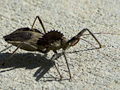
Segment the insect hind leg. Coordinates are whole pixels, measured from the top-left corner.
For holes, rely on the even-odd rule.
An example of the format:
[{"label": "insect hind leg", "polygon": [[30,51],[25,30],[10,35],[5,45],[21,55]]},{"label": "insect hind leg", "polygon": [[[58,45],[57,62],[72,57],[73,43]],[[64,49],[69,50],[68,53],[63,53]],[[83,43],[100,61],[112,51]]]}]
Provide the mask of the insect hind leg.
[{"label": "insect hind leg", "polygon": [[23,43],[20,43],[10,56],[6,59],[2,65],[3,67],[5,64],[15,53],[21,46]]},{"label": "insect hind leg", "polygon": [[41,19],[39,18],[41,17],[37,16],[36,17],[31,28],[32,29],[38,17],[38,19],[42,27],[45,34],[46,34],[46,31]]}]

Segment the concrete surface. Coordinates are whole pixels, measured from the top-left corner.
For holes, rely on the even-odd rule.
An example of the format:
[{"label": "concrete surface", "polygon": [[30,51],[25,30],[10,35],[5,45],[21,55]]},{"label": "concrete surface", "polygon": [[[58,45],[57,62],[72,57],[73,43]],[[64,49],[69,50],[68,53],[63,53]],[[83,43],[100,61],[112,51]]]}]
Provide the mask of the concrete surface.
[{"label": "concrete surface", "polygon": [[[75,35],[84,28],[88,28],[95,33],[99,32],[106,33],[115,33],[113,34],[97,34],[95,35],[102,45],[106,45],[98,51],[92,46],[88,43],[82,40],[75,46],[69,49],[66,54],[69,64],[72,76],[72,80],[73,81],[69,82],[69,76],[68,71],[66,67],[65,61],[63,56],[56,60],[57,65],[59,68],[59,70],[63,77],[63,81],[59,81],[59,76],[54,66],[51,66],[49,59],[53,55],[53,51],[49,52],[47,56],[37,52],[29,52],[19,49],[13,57],[7,62],[5,66],[0,66],[0,90],[64,90],[105,90],[120,90],[120,2],[119,0],[0,0],[0,51],[2,51],[0,54],[0,64],[2,64],[7,57],[15,50],[15,47],[5,50],[3,50],[11,45],[4,41],[3,36],[8,34],[14,31],[19,28],[24,27],[31,27],[32,24],[36,16],[39,15],[41,18],[47,31],[54,30],[52,29],[58,30],[64,33],[65,37],[70,38]],[[81,37],[90,42],[97,47],[98,47],[97,43],[94,40],[90,35]],[[36,28],[42,30],[38,20],[35,27]],[[114,35],[118,33],[119,35]],[[103,54],[100,53],[105,53]]]}]

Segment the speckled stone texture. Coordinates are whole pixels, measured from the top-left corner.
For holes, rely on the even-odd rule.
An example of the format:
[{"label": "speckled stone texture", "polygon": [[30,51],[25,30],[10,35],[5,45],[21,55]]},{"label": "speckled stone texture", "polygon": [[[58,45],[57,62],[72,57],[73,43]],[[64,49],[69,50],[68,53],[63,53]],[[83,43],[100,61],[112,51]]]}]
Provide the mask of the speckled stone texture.
[{"label": "speckled stone texture", "polygon": [[[115,33],[113,34],[95,34],[95,35],[102,45],[106,46],[96,50],[95,47],[91,46],[89,43],[82,40],[75,46],[66,51],[66,54],[72,76],[72,80],[73,81],[69,82],[69,75],[65,61],[64,57],[62,56],[55,61],[59,69],[59,70],[63,77],[63,81],[59,81],[59,76],[54,66],[52,66],[49,60],[54,53],[51,50],[46,56],[38,52],[30,52],[19,49],[16,53],[4,66],[0,66],[0,90],[120,90],[120,1],[118,0],[0,0],[0,59],[0,64],[2,64],[7,57],[14,51],[16,47],[14,47],[4,50],[11,45],[4,41],[3,36],[9,34],[19,28],[24,27],[31,27],[36,16],[39,15],[42,20],[47,31],[53,30],[57,30],[63,33],[65,37],[69,39],[74,36],[84,28],[89,28],[91,32],[96,33],[100,32],[103,33]],[[80,38],[88,41],[97,47],[98,46],[94,39],[89,35],[84,36]],[[37,21],[34,28],[41,30],[43,32],[41,27],[38,21]]]}]

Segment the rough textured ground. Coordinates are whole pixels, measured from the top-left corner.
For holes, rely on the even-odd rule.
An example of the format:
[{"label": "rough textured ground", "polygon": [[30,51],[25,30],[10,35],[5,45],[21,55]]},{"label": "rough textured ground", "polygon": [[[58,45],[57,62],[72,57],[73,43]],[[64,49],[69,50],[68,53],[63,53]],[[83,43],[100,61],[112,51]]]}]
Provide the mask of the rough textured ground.
[{"label": "rough textured ground", "polygon": [[[69,75],[66,66],[65,61],[63,56],[59,58],[56,62],[62,75],[63,75],[63,80],[59,82],[59,76],[54,66],[51,66],[49,59],[53,54],[52,50],[46,57],[43,54],[34,52],[29,52],[22,50],[18,50],[14,56],[8,61],[4,67],[0,65],[0,90],[57,90],[55,89],[62,90],[91,90],[120,90],[120,35],[104,34],[99,34],[95,35],[104,47],[101,48],[99,52],[92,46],[88,43],[82,40],[75,46],[69,49],[66,53],[70,68],[72,76],[72,80],[73,81],[69,82]],[[5,50],[4,49],[11,45],[3,41],[3,36],[10,33],[19,28],[24,27],[31,27],[32,24],[36,16],[39,15],[43,22],[47,31],[55,29],[60,31],[64,33],[65,37],[70,38],[75,35],[84,28],[89,28],[93,33],[100,32],[109,33],[120,34],[120,0],[0,0],[0,58],[0,64],[2,64],[7,57],[15,50],[15,47]],[[89,41],[96,46],[98,46],[92,37],[87,35],[88,36],[81,37]],[[35,27],[36,28],[42,30],[38,20]],[[103,52],[105,56],[101,54]]]}]

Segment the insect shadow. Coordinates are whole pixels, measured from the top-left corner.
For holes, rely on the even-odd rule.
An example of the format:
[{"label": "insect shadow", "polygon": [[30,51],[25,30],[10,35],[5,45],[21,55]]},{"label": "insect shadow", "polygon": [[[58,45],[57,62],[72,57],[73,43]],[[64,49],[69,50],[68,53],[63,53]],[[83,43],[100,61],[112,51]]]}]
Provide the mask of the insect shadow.
[{"label": "insect shadow", "polygon": [[[14,57],[13,56],[10,60],[10,62],[3,66],[0,65],[0,69],[4,69],[5,70],[0,70],[0,73],[3,73],[4,72],[13,70],[17,68],[33,69],[38,68],[37,71],[33,74],[34,75],[32,76],[37,78],[34,80],[38,81],[42,78],[45,78],[45,80],[46,81],[58,81],[56,80],[60,81],[59,80],[58,78],[51,75],[50,76],[52,77],[44,77],[45,74],[49,72],[47,71],[51,70],[49,69],[54,66],[52,62],[50,61],[52,60],[50,60],[45,57],[47,55],[35,54],[34,56],[34,53],[16,53],[15,52]],[[1,56],[0,61],[0,63],[2,63],[6,57],[10,56],[12,54],[10,53],[0,53],[0,58]],[[93,50],[97,48],[90,48],[92,49],[88,49],[76,51],[70,52],[66,52],[66,54],[73,53],[82,52],[80,51],[84,52],[83,51]],[[57,60],[60,56],[61,58],[62,54],[58,54],[60,55],[54,59]],[[52,78],[47,80],[46,78],[50,78]],[[69,80],[67,79],[62,79],[65,80]],[[7,69],[8,68],[10,69]]]},{"label": "insect shadow", "polygon": [[[0,74],[1,73],[8,71],[15,70],[13,69],[20,68],[31,69],[38,68],[36,72],[35,72],[33,76],[36,77],[36,81],[37,81],[41,78],[45,76],[44,75],[50,70],[50,68],[54,66],[53,64],[49,59],[45,58],[45,56],[38,54],[37,53],[35,57],[33,53],[23,53],[25,54],[21,53],[17,53],[13,55],[15,56],[12,58],[11,59],[10,63],[5,64],[7,65],[1,66],[0,64],[0,69],[4,69],[2,70],[0,70]],[[7,58],[10,54],[11,56],[11,53],[0,53],[0,58],[1,56],[0,61],[1,64],[6,56]],[[55,78],[53,77],[54,79],[51,80],[55,80]],[[7,69],[8,68],[10,69]]]}]

